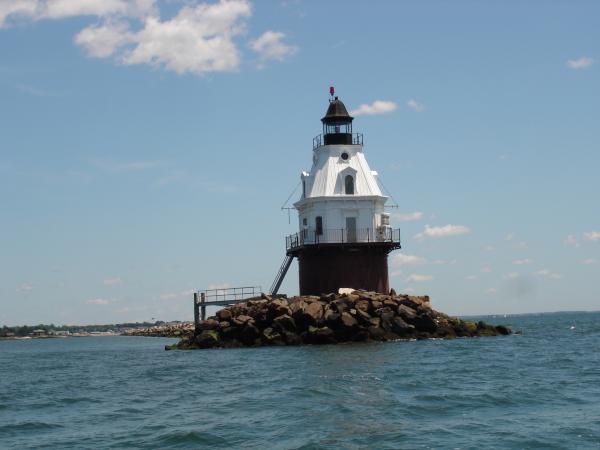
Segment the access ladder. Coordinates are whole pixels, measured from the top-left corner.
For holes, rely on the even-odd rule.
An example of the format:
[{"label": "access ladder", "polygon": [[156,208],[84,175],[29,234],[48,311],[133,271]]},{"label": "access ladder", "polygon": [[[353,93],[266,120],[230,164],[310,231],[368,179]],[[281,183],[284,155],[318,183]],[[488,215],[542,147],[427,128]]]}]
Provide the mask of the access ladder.
[{"label": "access ladder", "polygon": [[270,295],[276,295],[277,293],[294,258],[294,256],[286,255],[277,275],[270,289]]}]

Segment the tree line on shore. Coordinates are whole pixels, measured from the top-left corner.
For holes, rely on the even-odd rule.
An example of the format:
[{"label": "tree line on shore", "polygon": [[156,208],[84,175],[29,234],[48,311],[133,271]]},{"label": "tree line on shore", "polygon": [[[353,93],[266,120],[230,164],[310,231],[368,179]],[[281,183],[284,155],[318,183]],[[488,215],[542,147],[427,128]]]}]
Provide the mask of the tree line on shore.
[{"label": "tree line on shore", "polygon": [[124,329],[141,328],[146,328],[155,326],[164,325],[165,321],[158,321],[154,322],[139,322],[111,324],[83,325],[65,325],[43,324],[34,325],[8,326],[5,325],[0,328],[0,337],[23,337],[32,335],[34,331],[43,330],[48,334],[55,332],[84,333],[113,331],[117,332]]}]

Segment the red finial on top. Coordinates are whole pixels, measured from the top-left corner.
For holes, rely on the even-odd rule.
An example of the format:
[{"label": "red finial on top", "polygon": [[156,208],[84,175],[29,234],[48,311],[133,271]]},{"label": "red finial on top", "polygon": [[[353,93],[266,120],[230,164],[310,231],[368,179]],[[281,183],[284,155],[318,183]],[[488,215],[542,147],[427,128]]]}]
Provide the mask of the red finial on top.
[{"label": "red finial on top", "polygon": [[329,92],[332,97],[333,97],[335,93],[335,89],[334,86],[330,86]]}]

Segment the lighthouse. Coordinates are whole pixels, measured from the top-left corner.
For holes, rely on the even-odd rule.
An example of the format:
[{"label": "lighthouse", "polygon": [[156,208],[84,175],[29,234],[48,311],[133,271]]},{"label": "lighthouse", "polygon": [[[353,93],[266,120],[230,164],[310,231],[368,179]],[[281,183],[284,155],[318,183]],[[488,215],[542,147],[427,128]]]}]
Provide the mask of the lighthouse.
[{"label": "lighthouse", "polygon": [[329,89],[331,95],[325,116],[321,119],[323,132],[313,139],[311,172],[301,172],[301,198],[293,205],[298,212],[299,230],[286,238],[286,259],[274,284],[277,290],[293,258],[298,258],[300,295],[318,295],[325,293],[337,292],[339,288],[354,288],[385,293],[389,293],[388,262],[388,253],[400,247],[400,232],[390,226],[390,215],[384,211],[388,197],[383,194],[375,171],[371,169],[365,157],[362,133],[353,133],[353,120],[342,101],[336,96],[333,87]]}]

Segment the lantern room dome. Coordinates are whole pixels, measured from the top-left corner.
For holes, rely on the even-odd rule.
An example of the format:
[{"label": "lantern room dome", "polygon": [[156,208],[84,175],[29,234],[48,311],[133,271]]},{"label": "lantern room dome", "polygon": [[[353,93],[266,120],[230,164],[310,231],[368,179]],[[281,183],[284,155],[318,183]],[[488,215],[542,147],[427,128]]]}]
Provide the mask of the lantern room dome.
[{"label": "lantern room dome", "polygon": [[333,100],[331,100],[325,116],[320,120],[324,123],[331,123],[335,122],[340,123],[345,123],[350,122],[354,119],[349,114],[343,102],[336,96]]}]

